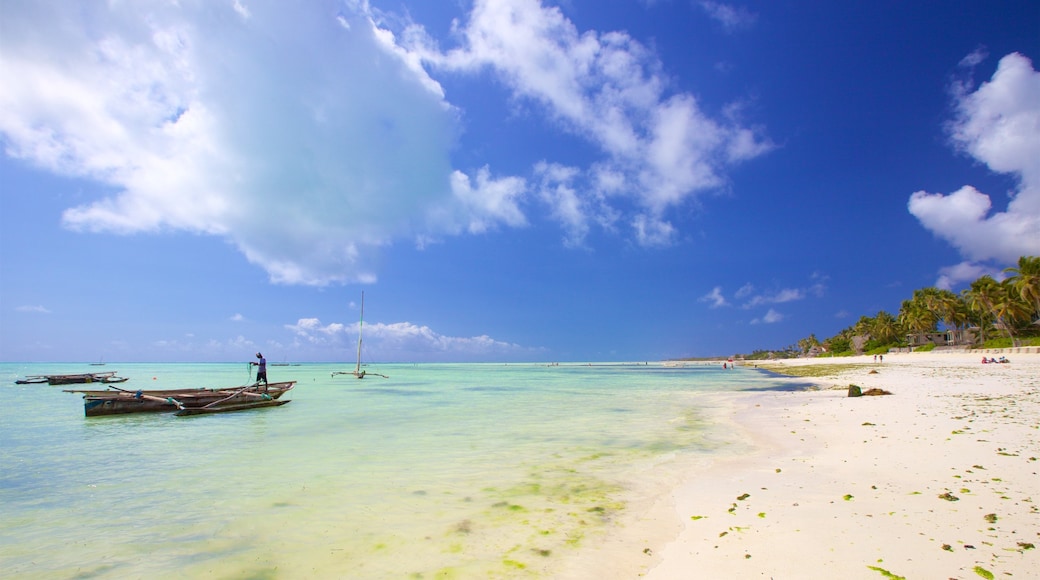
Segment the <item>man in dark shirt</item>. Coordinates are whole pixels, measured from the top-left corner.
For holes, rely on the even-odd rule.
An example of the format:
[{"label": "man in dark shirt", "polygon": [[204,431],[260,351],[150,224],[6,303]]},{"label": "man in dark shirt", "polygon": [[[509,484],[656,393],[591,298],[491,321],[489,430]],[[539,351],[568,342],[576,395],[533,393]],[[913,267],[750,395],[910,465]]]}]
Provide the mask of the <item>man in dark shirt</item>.
[{"label": "man in dark shirt", "polygon": [[256,357],[260,361],[251,363],[252,364],[258,366],[256,377],[256,385],[262,380],[266,388],[268,382],[266,368],[266,360],[260,352],[256,353]]}]

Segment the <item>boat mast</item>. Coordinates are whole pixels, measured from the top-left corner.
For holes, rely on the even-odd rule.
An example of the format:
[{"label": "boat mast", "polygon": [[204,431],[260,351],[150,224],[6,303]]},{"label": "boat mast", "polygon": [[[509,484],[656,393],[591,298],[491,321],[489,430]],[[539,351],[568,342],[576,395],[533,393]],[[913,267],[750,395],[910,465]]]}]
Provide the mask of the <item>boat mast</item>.
[{"label": "boat mast", "polygon": [[362,345],[363,314],[364,304],[364,292],[362,292],[361,303],[361,310],[359,322],[359,334],[357,350],[357,363],[355,371],[355,376],[360,376],[361,351]]}]

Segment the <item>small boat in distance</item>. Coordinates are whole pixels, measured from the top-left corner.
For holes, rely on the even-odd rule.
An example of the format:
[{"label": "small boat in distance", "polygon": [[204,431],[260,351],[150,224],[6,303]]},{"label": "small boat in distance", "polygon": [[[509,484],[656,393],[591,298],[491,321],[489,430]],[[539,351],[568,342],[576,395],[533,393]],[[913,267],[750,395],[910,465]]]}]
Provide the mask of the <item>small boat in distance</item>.
[{"label": "small boat in distance", "polygon": [[370,373],[361,369],[362,336],[363,324],[364,300],[364,292],[362,292],[361,301],[359,325],[359,333],[357,347],[357,361],[355,369],[350,372],[337,371],[331,373],[331,376],[342,375],[352,375],[358,379],[362,379],[369,374],[379,376],[385,378],[389,378],[388,376],[377,373]]},{"label": "small boat in distance", "polygon": [[61,375],[40,375],[28,376],[23,379],[19,379],[14,382],[17,384],[37,384],[46,383],[52,385],[85,384],[90,383],[119,383],[127,381],[127,378],[115,376],[116,371],[107,371],[109,372],[95,373],[65,374]]},{"label": "small boat in distance", "polygon": [[69,389],[63,391],[83,394],[85,416],[89,417],[121,414],[155,412],[174,412],[181,416],[197,414],[234,411],[286,404],[289,400],[277,400],[285,393],[294,388],[296,381],[286,381],[263,386],[255,384],[227,389],[196,388],[164,390],[131,390],[112,387],[108,390],[97,391]]}]

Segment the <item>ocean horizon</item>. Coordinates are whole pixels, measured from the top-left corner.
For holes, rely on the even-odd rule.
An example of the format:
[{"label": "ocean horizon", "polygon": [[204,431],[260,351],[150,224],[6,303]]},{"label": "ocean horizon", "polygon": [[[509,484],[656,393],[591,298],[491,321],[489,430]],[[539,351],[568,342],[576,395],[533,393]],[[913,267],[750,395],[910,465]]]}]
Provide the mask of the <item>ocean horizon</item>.
[{"label": "ocean horizon", "polygon": [[226,578],[350,577],[389,578],[549,577],[596,545],[645,498],[670,492],[693,462],[740,455],[750,448],[725,425],[714,421],[718,392],[790,388],[790,383],[751,368],[726,369],[711,363],[475,363],[369,364],[366,369],[390,378],[331,375],[354,368],[347,363],[304,363],[268,368],[269,381],[295,380],[298,386],[283,397],[293,401],[281,407],[197,417],[177,417],[168,413],[84,418],[82,397],[65,389],[104,389],[104,385],[14,384],[24,376],[111,371],[129,379],[119,389],[225,388],[252,383],[252,370],[244,363],[107,363],[101,367],[80,363],[0,363],[5,404],[0,407],[0,506],[0,567],[13,576],[31,578],[219,577]]}]

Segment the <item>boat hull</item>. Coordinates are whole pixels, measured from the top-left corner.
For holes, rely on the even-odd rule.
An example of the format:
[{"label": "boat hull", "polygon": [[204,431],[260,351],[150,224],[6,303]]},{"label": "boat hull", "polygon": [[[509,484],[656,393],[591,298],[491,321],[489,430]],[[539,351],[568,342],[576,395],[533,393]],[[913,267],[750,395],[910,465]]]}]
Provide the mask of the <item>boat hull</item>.
[{"label": "boat hull", "polygon": [[280,406],[291,402],[291,400],[275,400],[265,400],[235,403],[231,404],[223,403],[209,407],[204,406],[200,407],[187,407],[177,410],[174,414],[178,416],[188,416],[204,414],[222,413],[246,410],[267,407]]},{"label": "boat hull", "polygon": [[21,379],[15,381],[16,384],[35,384],[46,383],[50,385],[61,385],[99,383],[110,383],[123,382],[128,379],[115,376],[115,371],[107,371],[109,372],[72,374],[60,375],[44,375],[32,376]]},{"label": "boat hull", "polygon": [[190,389],[139,391],[119,390],[94,391],[68,390],[66,392],[82,393],[84,401],[84,414],[88,417],[140,413],[175,412],[183,408],[197,408],[220,402],[220,406],[244,404],[276,400],[295,386],[295,381],[272,383],[265,388],[254,386],[225,389]]}]

